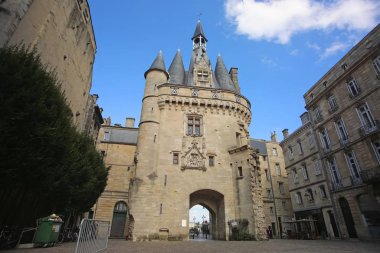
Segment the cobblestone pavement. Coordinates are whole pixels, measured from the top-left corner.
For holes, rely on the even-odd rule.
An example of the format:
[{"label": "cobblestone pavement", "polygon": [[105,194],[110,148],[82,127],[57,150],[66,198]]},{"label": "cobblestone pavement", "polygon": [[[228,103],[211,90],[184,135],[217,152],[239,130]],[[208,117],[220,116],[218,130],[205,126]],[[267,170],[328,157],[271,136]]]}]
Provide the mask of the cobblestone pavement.
[{"label": "cobblestone pavement", "polygon": [[[167,253],[218,253],[222,252],[235,253],[264,253],[262,252],[279,253],[287,252],[296,253],[351,253],[376,253],[380,252],[380,242],[367,242],[347,240],[344,241],[336,240],[329,241],[325,240],[307,241],[303,240],[279,240],[242,242],[201,240],[193,240],[181,242],[153,241],[155,242],[131,242],[123,240],[114,240],[109,241],[107,253]],[[5,251],[1,252],[18,253],[74,253],[75,249],[75,243],[65,243],[54,247],[48,248],[26,249],[20,249]]]}]

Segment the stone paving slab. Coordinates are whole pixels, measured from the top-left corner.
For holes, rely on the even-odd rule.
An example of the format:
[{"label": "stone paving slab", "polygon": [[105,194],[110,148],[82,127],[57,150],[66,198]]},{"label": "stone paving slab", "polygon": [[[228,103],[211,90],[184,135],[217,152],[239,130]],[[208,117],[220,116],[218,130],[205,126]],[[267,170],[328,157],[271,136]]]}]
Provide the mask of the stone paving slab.
[{"label": "stone paving slab", "polygon": [[[233,241],[225,241],[195,240],[180,242],[154,241],[155,242],[133,242],[122,240],[114,240],[109,241],[107,253],[197,253],[218,253],[222,252],[235,253],[263,253],[267,252],[274,253],[347,253],[380,253],[380,242],[369,242],[346,240],[334,240],[330,241],[324,240],[309,241],[305,240],[286,240],[254,241],[245,241],[239,242]],[[10,250],[1,252],[18,253],[74,253],[76,243],[65,243],[54,247],[48,248],[21,249]]]}]

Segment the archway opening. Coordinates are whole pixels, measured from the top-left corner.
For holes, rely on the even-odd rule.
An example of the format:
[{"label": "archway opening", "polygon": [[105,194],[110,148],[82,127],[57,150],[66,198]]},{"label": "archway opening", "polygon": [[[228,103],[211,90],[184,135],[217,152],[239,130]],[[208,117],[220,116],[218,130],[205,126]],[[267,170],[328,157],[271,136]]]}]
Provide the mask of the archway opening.
[{"label": "archway opening", "polygon": [[[199,221],[203,223],[200,229],[202,230],[202,226],[204,232],[208,232],[207,239],[226,240],[225,221],[225,214],[224,195],[216,191],[209,189],[203,189],[194,192],[190,194],[190,198],[189,209],[193,209],[192,208],[199,205],[205,214],[206,212],[207,209],[209,215],[208,220],[206,220],[206,215],[202,214],[205,218],[200,217],[202,220]],[[190,221],[195,217],[189,216]]]},{"label": "archway opening", "polygon": [[189,213],[189,227],[190,239],[212,239],[211,235],[212,225],[211,219],[212,215],[207,206],[204,206],[200,204],[198,204],[190,208]]},{"label": "archway opening", "polygon": [[123,237],[124,235],[124,231],[128,212],[128,208],[126,203],[124,201],[120,201],[115,204],[113,214],[111,229],[110,236],[113,237]]},{"label": "archway opening", "polygon": [[357,238],[357,233],[355,227],[355,225],[351,211],[351,209],[347,200],[343,197],[339,199],[339,201],[340,205],[343,216],[347,230],[348,233],[350,238]]}]

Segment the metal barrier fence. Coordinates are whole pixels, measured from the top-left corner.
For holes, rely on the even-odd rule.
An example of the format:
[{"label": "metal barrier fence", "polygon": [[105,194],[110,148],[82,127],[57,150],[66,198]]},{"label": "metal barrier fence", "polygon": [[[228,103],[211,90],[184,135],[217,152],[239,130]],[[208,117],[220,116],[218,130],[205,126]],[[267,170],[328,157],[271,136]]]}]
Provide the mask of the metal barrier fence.
[{"label": "metal barrier fence", "polygon": [[110,233],[110,222],[108,221],[97,220],[87,219],[83,219],[80,225],[80,229],[77,243],[75,253],[93,253],[102,251],[107,248],[108,240]]}]

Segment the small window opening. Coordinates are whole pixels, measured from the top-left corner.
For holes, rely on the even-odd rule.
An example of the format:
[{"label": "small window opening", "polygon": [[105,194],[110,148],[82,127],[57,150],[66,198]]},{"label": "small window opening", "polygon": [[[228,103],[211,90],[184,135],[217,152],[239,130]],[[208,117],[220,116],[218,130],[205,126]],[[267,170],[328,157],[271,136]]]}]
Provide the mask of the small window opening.
[{"label": "small window opening", "polygon": [[210,167],[214,166],[214,156],[209,156],[209,166],[212,166]]},{"label": "small window opening", "polygon": [[173,153],[173,164],[176,164],[176,166],[179,162],[179,154],[177,153]]},{"label": "small window opening", "polygon": [[238,177],[243,177],[243,174],[242,167],[238,167]]}]

